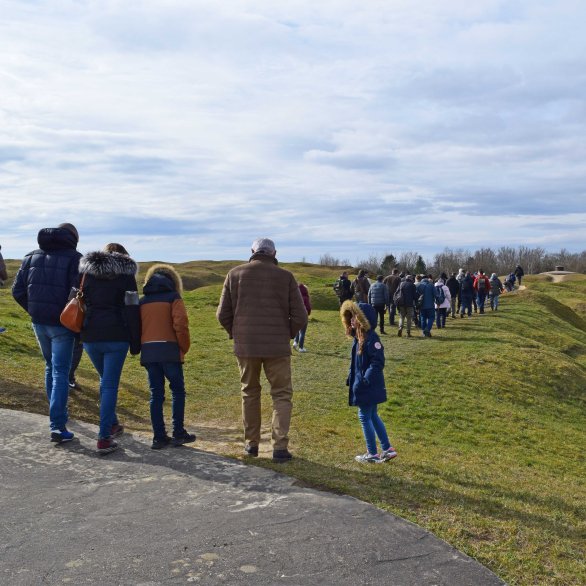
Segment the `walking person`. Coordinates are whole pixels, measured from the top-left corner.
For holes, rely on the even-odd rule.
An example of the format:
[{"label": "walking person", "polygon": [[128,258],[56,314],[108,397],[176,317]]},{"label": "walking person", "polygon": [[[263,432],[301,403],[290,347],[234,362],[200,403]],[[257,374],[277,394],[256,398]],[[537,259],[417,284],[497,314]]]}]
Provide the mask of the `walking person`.
[{"label": "walking person", "polygon": [[[302,353],[308,352],[304,346],[306,332],[308,323],[295,335],[293,344],[293,348],[298,350],[301,354]],[[308,289],[302,282],[298,285],[308,317],[311,313],[311,301]]]},{"label": "walking person", "polygon": [[80,260],[80,272],[82,276],[84,297],[87,309],[81,336],[85,351],[100,376],[100,420],[97,452],[102,455],[115,451],[119,446],[114,439],[125,431],[116,414],[116,407],[120,380],[124,363],[129,350],[133,354],[140,353],[140,330],[139,301],[136,280],[138,266],[123,246],[117,243],[109,243],[102,250],[88,253]]},{"label": "walking person", "polygon": [[394,295],[400,284],[403,278],[399,274],[399,268],[394,268],[391,274],[384,278],[383,283],[387,286],[389,295],[389,304],[388,308],[389,312],[389,325],[395,325],[395,318],[397,307],[393,300]]},{"label": "walking person", "polygon": [[272,427],[273,461],[280,463],[289,461],[293,456],[288,450],[293,391],[291,379],[291,350],[290,341],[307,323],[307,313],[298,286],[292,273],[277,266],[275,243],[267,238],[259,238],[252,243],[252,255],[248,263],[235,267],[226,276],[216,316],[222,326],[234,342],[234,349],[240,372],[245,448],[245,453],[250,456],[258,456],[261,431],[261,390],[260,375],[263,368],[268,381],[273,404]]},{"label": "walking person", "polygon": [[498,311],[499,298],[504,289],[502,284],[496,273],[492,273],[489,281],[490,285],[489,293],[490,305],[492,311]]},{"label": "walking person", "polygon": [[[150,393],[150,413],[153,432],[152,449],[161,449],[170,444],[178,446],[196,441],[196,436],[186,431],[184,425],[185,399],[186,395],[183,368],[184,358],[190,347],[190,338],[188,317],[182,297],[183,287],[181,278],[172,266],[164,264],[154,264],[147,272],[143,289],[143,297],[139,300],[141,323],[141,364],[147,371]],[[169,382],[172,398],[172,417],[173,427],[172,438],[167,435],[163,411],[163,405],[165,398],[165,379]]]},{"label": "walking person", "polygon": [[417,294],[420,304],[420,324],[424,337],[431,337],[431,332],[435,319],[435,302],[434,285],[427,276],[423,276],[420,282],[416,287]]},{"label": "walking person", "polygon": [[473,285],[475,291],[477,295],[477,302],[480,315],[484,313],[484,307],[486,298],[490,288],[489,280],[484,273],[483,269],[479,269]]},{"label": "walking person", "polygon": [[[353,338],[350,367],[347,379],[349,405],[358,407],[358,415],[366,443],[367,453],[355,457],[356,461],[362,463],[381,463],[395,458],[397,453],[390,443],[385,425],[378,414],[377,405],[386,402],[387,396],[383,372],[385,362],[384,349],[376,332],[377,315],[372,305],[347,301],[340,308],[342,323],[347,335]],[[377,437],[381,448],[380,453],[377,449]]]},{"label": "walking person", "polygon": [[450,292],[451,303],[450,306],[451,317],[454,318],[456,317],[457,309],[458,299],[460,284],[457,279],[455,273],[451,273],[450,277],[445,283],[448,288]]},{"label": "walking person", "polygon": [[460,291],[460,316],[462,319],[467,311],[469,318],[472,314],[472,302],[474,295],[474,281],[469,271],[466,271],[465,275],[461,282]]},{"label": "walking person", "polygon": [[67,303],[71,288],[79,286],[78,266],[81,255],[77,250],[79,236],[76,227],[69,223],[64,223],[55,228],[46,228],[39,231],[37,240],[40,248],[26,255],[15,278],[12,289],[12,295],[31,317],[33,329],[46,364],[45,371],[45,385],[49,406],[51,441],[58,444],[72,440],[75,435],[65,427],[68,420],[68,376],[71,364],[74,341],[74,333],[60,323],[60,314]]},{"label": "walking person", "polygon": [[358,275],[352,284],[352,290],[356,301],[366,303],[368,302],[368,292],[370,287],[370,283],[368,279],[367,271],[364,269],[360,269]]},{"label": "walking person", "polygon": [[82,387],[78,383],[76,379],[76,372],[81,360],[83,353],[83,344],[80,335],[76,333],[72,357],[72,361],[68,377],[68,385],[71,390],[82,390]]},{"label": "walking person", "polygon": [[338,298],[340,306],[342,305],[344,301],[348,299],[352,299],[353,294],[352,289],[352,284],[349,279],[347,271],[343,271],[340,276],[338,280],[333,284],[334,291]]},{"label": "walking person", "polygon": [[521,287],[522,279],[524,275],[524,271],[521,265],[517,265],[514,271],[514,274],[518,281],[519,287]]},{"label": "walking person", "polygon": [[445,285],[444,280],[441,278],[436,281],[434,286],[436,296],[435,300],[436,316],[436,325],[438,329],[445,328],[447,312],[451,308],[452,304],[451,294],[449,288]]},{"label": "walking person", "polygon": [[385,310],[390,304],[390,300],[388,288],[383,282],[383,275],[378,275],[375,283],[370,286],[368,293],[368,303],[373,306],[380,319],[380,333],[384,335],[384,322]]},{"label": "walking person", "polygon": [[402,281],[396,291],[394,297],[394,304],[398,307],[399,313],[399,326],[397,334],[401,338],[406,321],[407,336],[411,338],[411,329],[414,312],[414,306],[417,295],[414,280],[412,275],[408,274]]}]

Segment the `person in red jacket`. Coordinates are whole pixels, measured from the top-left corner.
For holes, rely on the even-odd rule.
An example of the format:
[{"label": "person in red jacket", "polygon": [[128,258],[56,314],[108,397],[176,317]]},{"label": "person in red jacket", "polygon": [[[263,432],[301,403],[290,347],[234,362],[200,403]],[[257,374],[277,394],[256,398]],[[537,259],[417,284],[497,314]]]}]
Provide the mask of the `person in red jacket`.
[{"label": "person in red jacket", "polygon": [[[303,353],[307,351],[304,346],[305,335],[307,328],[307,322],[304,327],[298,332],[294,339],[293,348],[298,350],[299,352]],[[311,302],[309,293],[308,289],[305,284],[300,282],[298,286],[300,291],[307,314],[309,316],[311,312]]]},{"label": "person in red jacket", "polygon": [[487,294],[490,290],[490,284],[489,280],[484,273],[482,269],[479,269],[478,273],[474,281],[473,287],[476,292],[478,309],[479,309],[479,313],[484,314],[484,306]]}]

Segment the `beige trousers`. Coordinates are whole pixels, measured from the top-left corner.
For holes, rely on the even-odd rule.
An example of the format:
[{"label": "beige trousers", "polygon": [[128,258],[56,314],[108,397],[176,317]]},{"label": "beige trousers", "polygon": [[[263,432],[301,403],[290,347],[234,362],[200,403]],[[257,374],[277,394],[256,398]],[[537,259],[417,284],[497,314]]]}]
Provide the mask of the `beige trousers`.
[{"label": "beige trousers", "polygon": [[291,356],[284,357],[256,358],[237,357],[241,380],[242,412],[245,442],[253,446],[259,446],[261,431],[261,387],[260,380],[261,368],[263,368],[270,386],[270,391],[273,404],[272,425],[272,436],[273,450],[287,450],[289,439],[288,435],[290,426],[292,407]]}]

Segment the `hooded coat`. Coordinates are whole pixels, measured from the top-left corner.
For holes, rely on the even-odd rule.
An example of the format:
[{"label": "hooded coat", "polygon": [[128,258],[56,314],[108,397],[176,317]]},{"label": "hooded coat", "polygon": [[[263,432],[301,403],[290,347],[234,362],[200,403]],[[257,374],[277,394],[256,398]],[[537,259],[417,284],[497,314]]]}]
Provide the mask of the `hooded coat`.
[{"label": "hooded coat", "polygon": [[190,337],[187,312],[181,294],[183,289],[180,276],[171,265],[155,264],[147,272],[143,289],[144,296],[140,299],[141,333],[141,365],[156,362],[183,362],[190,345]]},{"label": "hooded coat", "polygon": [[347,299],[340,308],[341,322],[347,330],[350,326],[350,321],[353,315],[359,321],[366,333],[364,344],[360,354],[359,349],[359,341],[355,336],[351,352],[351,360],[348,377],[346,383],[349,388],[348,402],[350,406],[368,406],[382,403],[387,400],[387,396],[383,372],[385,362],[384,349],[376,332],[377,316],[376,312],[370,304],[362,303],[357,304]]},{"label": "hooded coat", "polygon": [[83,280],[83,292],[87,310],[80,338],[85,342],[116,341],[130,341],[130,352],[136,355],[140,350],[140,322],[136,276],[138,269],[136,262],[129,256],[115,252],[111,253],[96,251],[85,254],[80,261],[79,269]]},{"label": "hooded coat", "polygon": [[61,326],[60,315],[67,302],[71,288],[79,286],[78,266],[81,255],[76,249],[77,245],[77,239],[73,233],[63,228],[46,228],[39,231],[37,240],[40,248],[29,253],[25,256],[13,283],[12,292],[13,297],[30,315],[33,323],[46,325]]},{"label": "hooded coat", "polygon": [[295,278],[291,272],[279,267],[274,256],[256,252],[247,263],[233,268],[226,276],[216,316],[218,320],[234,341],[234,353],[240,357],[257,357],[262,358],[291,356],[290,340],[307,325],[308,316]]}]

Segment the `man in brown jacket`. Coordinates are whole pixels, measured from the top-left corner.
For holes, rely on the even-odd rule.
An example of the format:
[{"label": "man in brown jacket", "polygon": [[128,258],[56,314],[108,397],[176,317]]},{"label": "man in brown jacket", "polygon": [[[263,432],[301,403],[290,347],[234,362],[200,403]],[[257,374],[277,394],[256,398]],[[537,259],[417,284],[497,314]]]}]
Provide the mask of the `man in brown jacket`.
[{"label": "man in brown jacket", "polygon": [[253,241],[252,255],[248,263],[236,267],[227,274],[216,316],[220,323],[234,341],[234,350],[240,371],[243,421],[245,440],[245,452],[251,456],[258,456],[261,425],[261,393],[260,376],[262,367],[269,383],[273,405],[272,428],[273,462],[286,462],[293,457],[288,450],[289,432],[292,408],[291,356],[290,341],[307,323],[307,313],[295,279],[292,273],[277,266],[275,243],[266,237]]}]

